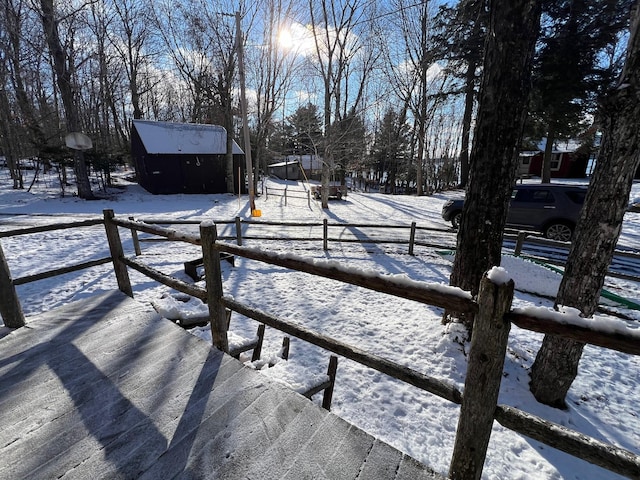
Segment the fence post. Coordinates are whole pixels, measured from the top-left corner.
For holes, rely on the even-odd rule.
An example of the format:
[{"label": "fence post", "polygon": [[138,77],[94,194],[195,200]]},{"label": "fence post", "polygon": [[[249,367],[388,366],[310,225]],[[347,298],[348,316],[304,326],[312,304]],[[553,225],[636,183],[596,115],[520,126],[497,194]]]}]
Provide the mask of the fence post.
[{"label": "fence post", "polygon": [[323,250],[326,251],[328,250],[328,221],[325,217],[325,219],[323,219]]},{"label": "fence post", "polygon": [[235,219],[236,236],[237,244],[238,246],[242,246],[242,237],[241,222],[241,218],[237,215]]},{"label": "fence post", "polygon": [[268,187],[264,186],[264,183],[263,186],[265,197],[265,201],[268,200]]},{"label": "fence post", "polygon": [[414,247],[415,237],[416,227],[416,223],[414,220],[411,224],[410,236],[409,245],[409,255],[414,255]]},{"label": "fence post", "polygon": [[478,297],[479,310],[474,321],[463,397],[456,434],[454,449],[449,471],[449,478],[456,480],[480,479],[491,433],[505,359],[510,323],[504,316],[510,310],[514,288],[513,279],[500,283],[491,279],[490,272],[485,274],[481,281]]},{"label": "fence post", "polygon": [[227,333],[228,327],[225,308],[221,301],[223,294],[222,279],[222,275],[220,263],[220,253],[214,248],[217,238],[217,230],[215,224],[211,222],[202,222],[200,225],[200,232],[203,256],[203,261],[205,273],[205,280],[212,338],[213,345],[220,350],[228,353],[229,349]]},{"label": "fence post", "polygon": [[117,225],[112,222],[115,215],[113,210],[106,208],[103,212],[105,229],[115,273],[118,285],[120,291],[133,298],[133,293],[128,273],[127,266],[121,260],[124,256],[122,245]]},{"label": "fence post", "polygon": [[287,206],[287,188],[285,185],[284,194],[284,205]]},{"label": "fence post", "polygon": [[16,290],[11,277],[9,268],[1,244],[0,246],[0,312],[5,326],[11,328],[18,328],[25,325],[24,315],[18,298]]},{"label": "fence post", "polygon": [[523,231],[519,231],[517,237],[516,243],[514,251],[514,255],[519,256],[521,253],[523,247],[524,241],[525,241],[527,236],[527,232]]},{"label": "fence post", "polygon": [[311,209],[311,191],[309,190],[307,190],[308,204],[309,209]]},{"label": "fence post", "polygon": [[[141,255],[141,251],[140,246],[137,230],[136,230],[132,228],[131,231],[135,254],[137,256]],[[134,217],[130,215],[129,220],[134,221]]]}]

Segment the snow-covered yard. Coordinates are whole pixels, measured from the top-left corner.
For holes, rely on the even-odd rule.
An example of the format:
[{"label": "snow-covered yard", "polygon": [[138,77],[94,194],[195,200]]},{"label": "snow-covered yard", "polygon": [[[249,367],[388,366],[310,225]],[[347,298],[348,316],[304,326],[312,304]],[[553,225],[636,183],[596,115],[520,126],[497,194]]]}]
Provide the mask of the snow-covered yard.
[{"label": "snow-covered yard", "polygon": [[[318,332],[463,387],[466,364],[464,348],[458,341],[462,333],[457,325],[441,325],[441,309],[237,257],[235,266],[223,263],[224,294]],[[528,390],[528,370],[540,345],[542,336],[512,327],[499,402],[516,407],[640,454],[639,358],[594,347],[586,347],[578,377],[569,394],[567,412],[537,404]],[[449,468],[459,407],[350,361],[341,358],[331,411],[445,474]],[[222,220],[250,217],[247,199],[226,195],[188,195],[152,196],[135,185],[124,185],[102,200],[87,202],[72,197],[62,198],[43,181],[30,193],[11,190],[5,170],[0,170],[0,230],[100,215],[107,207],[123,217]],[[395,196],[350,192],[346,200],[331,201],[329,211],[322,211],[314,200],[310,208],[304,198],[284,200],[273,195],[256,199],[264,221],[321,221],[324,217],[334,222],[417,225],[448,228],[439,215],[443,202],[460,191],[427,197]],[[322,260],[332,260],[353,268],[397,275],[432,283],[448,283],[451,262],[433,249],[417,246],[414,257],[407,254],[407,245],[331,243],[326,253],[319,242],[261,242],[248,240],[245,245]],[[495,425],[483,474],[486,479],[614,479],[618,476]],[[1,239],[2,246],[14,278],[66,264],[108,256],[108,246],[101,226]],[[110,264],[84,271],[17,287],[27,317],[94,293],[117,288]],[[538,295],[554,295],[560,275],[537,265],[507,256],[503,264],[517,284],[514,307],[551,306],[553,301]],[[167,317],[184,318],[207,310],[199,300],[181,301],[168,289],[130,270],[136,300],[150,302]],[[199,247],[167,242],[142,243],[142,260],[167,274],[189,281],[182,263],[200,256]],[[290,360],[263,372],[271,377],[292,379],[292,370],[320,374],[326,370],[330,353],[292,338]],[[640,213],[627,213],[620,245],[638,249],[640,234]],[[610,278],[605,287],[623,297],[638,301],[639,284]],[[230,325],[235,335],[254,336],[257,323],[235,314]],[[263,356],[275,355],[281,347],[282,333],[267,328]],[[619,309],[631,318],[629,328],[640,328],[640,311]],[[120,231],[127,254],[133,255],[133,244],[127,231]],[[192,332],[210,341],[209,328],[196,328]],[[640,200],[640,184],[635,184],[631,200]]]}]

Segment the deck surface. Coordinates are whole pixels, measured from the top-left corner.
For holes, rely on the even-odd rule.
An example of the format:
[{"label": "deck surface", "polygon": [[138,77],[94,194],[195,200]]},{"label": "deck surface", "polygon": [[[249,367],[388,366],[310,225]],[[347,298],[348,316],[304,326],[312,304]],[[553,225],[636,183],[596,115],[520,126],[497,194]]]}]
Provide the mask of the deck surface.
[{"label": "deck surface", "polygon": [[178,478],[253,479],[438,479],[443,477],[294,392],[269,380],[154,313],[147,307],[117,291],[88,298],[28,319],[27,326],[0,337],[0,479],[159,479]]}]

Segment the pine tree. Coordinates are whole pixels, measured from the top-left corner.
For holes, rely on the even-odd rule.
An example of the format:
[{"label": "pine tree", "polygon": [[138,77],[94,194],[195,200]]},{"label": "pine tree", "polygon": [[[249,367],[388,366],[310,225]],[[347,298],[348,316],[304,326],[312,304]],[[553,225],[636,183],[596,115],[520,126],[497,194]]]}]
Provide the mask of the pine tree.
[{"label": "pine tree", "polygon": [[376,132],[374,142],[370,154],[370,160],[381,179],[386,177],[386,183],[385,192],[388,188],[390,193],[395,193],[396,179],[400,171],[405,171],[408,163],[409,151],[408,126],[401,119],[400,115],[392,109],[388,109],[385,114],[379,127]]},{"label": "pine tree", "polygon": [[543,163],[542,182],[549,183],[551,174],[550,169],[552,149],[556,139],[567,139],[585,130],[584,120],[588,113],[593,113],[598,93],[610,85],[616,73],[613,65],[601,66],[601,56],[605,50],[615,44],[620,31],[626,27],[630,1],[596,0],[554,0],[545,3],[543,15],[542,33],[536,57],[534,61],[533,89],[530,108],[530,124],[535,126],[547,140]]},{"label": "pine tree", "polygon": [[289,135],[290,153],[298,155],[317,155],[322,147],[322,120],[317,106],[313,104],[309,103],[300,107],[287,119]]},{"label": "pine tree", "polygon": [[446,60],[448,65],[446,69],[449,74],[459,77],[462,82],[462,89],[451,93],[464,95],[464,106],[460,158],[461,177],[460,182],[461,188],[467,185],[469,171],[469,157],[472,119],[479,81],[478,72],[482,65],[488,18],[484,0],[462,0],[454,7],[442,6],[436,18],[435,24],[436,33],[434,37],[435,43],[441,47],[435,54],[437,59]]},{"label": "pine tree", "polygon": [[[470,181],[467,187],[466,198],[457,240],[457,248],[450,283],[476,294],[483,274],[492,267],[500,265],[503,233],[511,190],[514,182],[518,147],[520,143],[525,115],[525,107],[529,92],[529,81],[531,60],[539,26],[540,6],[537,0],[496,0],[491,2],[489,29],[486,46],[479,108],[470,165]],[[472,325],[472,318],[461,318],[470,331]]]},{"label": "pine tree", "polygon": [[[640,103],[638,99],[640,95],[640,0],[636,0],[628,46],[626,62],[617,87],[611,90],[601,104],[600,114],[603,131],[603,138],[594,173],[580,217],[555,304],[579,309],[583,317],[590,317],[595,313],[603,284],[621,231],[623,218],[627,206],[634,174],[640,165]],[[538,401],[556,407],[565,407],[566,395],[576,375],[584,344],[552,335],[546,335],[531,370],[531,390]]]}]

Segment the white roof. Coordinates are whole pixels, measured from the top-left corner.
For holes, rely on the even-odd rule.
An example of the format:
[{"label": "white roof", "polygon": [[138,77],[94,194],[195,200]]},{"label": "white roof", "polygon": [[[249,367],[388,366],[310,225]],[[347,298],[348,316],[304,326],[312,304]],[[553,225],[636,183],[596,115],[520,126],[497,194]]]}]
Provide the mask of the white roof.
[{"label": "white roof", "polygon": [[[579,140],[573,139],[567,140],[556,140],[553,145],[552,153],[568,153],[575,152],[579,148],[581,144]],[[544,151],[546,146],[547,139],[544,136],[538,144],[539,151]]]},{"label": "white roof", "polygon": [[[148,154],[225,154],[227,133],[223,127],[215,125],[166,122],[142,120],[132,120]],[[240,154],[244,153],[237,143],[233,140],[233,154]]]},{"label": "white roof", "polygon": [[314,155],[290,155],[286,157],[285,156],[285,160],[277,163],[269,164],[269,167],[282,167],[286,165],[294,165],[300,163],[303,169],[308,170],[318,170],[322,168],[322,158],[318,156]]}]

